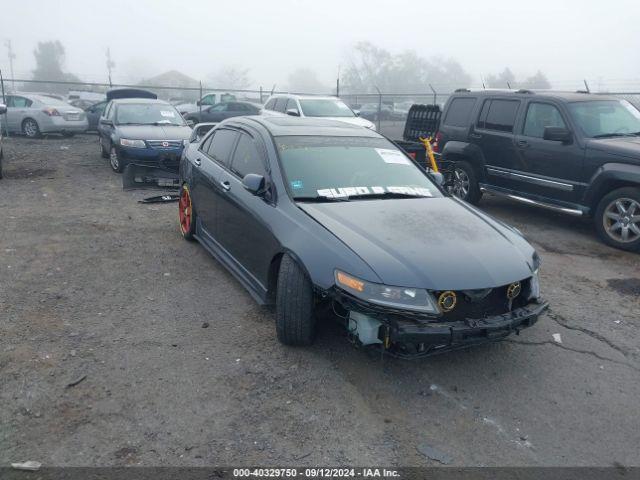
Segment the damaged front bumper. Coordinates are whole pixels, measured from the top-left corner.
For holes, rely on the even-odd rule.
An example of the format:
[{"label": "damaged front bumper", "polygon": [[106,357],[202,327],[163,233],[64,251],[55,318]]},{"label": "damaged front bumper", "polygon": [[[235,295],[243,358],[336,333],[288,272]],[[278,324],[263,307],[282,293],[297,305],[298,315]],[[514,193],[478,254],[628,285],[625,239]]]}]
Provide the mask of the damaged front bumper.
[{"label": "damaged front bumper", "polygon": [[[350,296],[338,295],[336,300],[346,311],[349,319],[352,311],[380,323],[377,339],[373,342],[392,355],[409,358],[430,355],[441,352],[463,348],[474,345],[502,340],[513,333],[518,334],[521,330],[533,326],[541,315],[548,307],[548,302],[538,299],[503,314],[491,315],[480,318],[467,318],[456,321],[449,321],[444,317],[430,317],[397,310],[392,310],[365,303]],[[351,333],[356,333],[351,327]]]}]

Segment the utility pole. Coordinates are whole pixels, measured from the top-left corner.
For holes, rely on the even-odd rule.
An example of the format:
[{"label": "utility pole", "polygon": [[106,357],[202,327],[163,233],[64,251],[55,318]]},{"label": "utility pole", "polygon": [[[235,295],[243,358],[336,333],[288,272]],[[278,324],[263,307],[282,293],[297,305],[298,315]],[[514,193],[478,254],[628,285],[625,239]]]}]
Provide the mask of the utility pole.
[{"label": "utility pole", "polygon": [[106,55],[107,59],[106,64],[108,72],[108,78],[110,87],[112,87],[112,70],[115,66],[115,62],[113,62],[110,53],[110,48],[107,48]]},{"label": "utility pole", "polygon": [[5,46],[7,47],[11,78],[12,80],[12,90],[15,90],[15,85],[13,65],[13,61],[16,57],[14,53],[13,52],[12,47],[11,40],[7,39],[5,42]]}]

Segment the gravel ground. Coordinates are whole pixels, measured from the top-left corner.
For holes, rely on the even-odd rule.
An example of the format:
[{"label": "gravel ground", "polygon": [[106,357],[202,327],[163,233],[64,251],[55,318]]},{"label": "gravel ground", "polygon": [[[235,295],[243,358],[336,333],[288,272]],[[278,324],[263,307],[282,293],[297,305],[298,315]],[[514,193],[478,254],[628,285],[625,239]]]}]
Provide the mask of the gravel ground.
[{"label": "gravel ground", "polygon": [[5,144],[5,179],[0,181],[0,306],[0,465],[34,459],[48,466],[133,465],[336,465],[439,465],[438,460],[456,465],[640,465],[640,357],[639,340],[640,255],[615,251],[599,243],[588,222],[492,198],[483,199],[482,208],[522,230],[539,251],[543,260],[541,282],[552,309],[535,327],[503,342],[413,362],[383,358],[352,346],[338,327],[324,324],[313,348],[291,349],[277,343],[272,312],[256,305],[235,279],[197,244],[183,241],[178,233],[176,204],[142,205],[136,202],[149,192],[123,192],[120,179],[99,156],[96,137],[89,135],[69,139],[53,137],[37,141],[11,137]]}]

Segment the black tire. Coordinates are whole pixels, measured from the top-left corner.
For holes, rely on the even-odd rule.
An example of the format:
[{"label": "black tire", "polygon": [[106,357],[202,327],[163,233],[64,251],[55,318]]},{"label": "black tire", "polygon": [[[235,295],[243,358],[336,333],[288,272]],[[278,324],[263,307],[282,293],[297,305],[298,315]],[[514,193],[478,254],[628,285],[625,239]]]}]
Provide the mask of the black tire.
[{"label": "black tire", "polygon": [[482,192],[480,189],[476,172],[471,164],[465,161],[456,161],[453,166],[451,184],[448,191],[453,195],[467,202],[475,205],[479,202],[482,196]]},{"label": "black tire", "polygon": [[28,118],[22,122],[22,131],[24,135],[30,138],[40,138],[41,134],[38,123],[34,119]]},{"label": "black tire", "polygon": [[101,138],[100,140],[99,138],[99,145],[101,156],[101,157],[105,159],[109,159],[109,152],[104,149]]},{"label": "black tire", "polygon": [[289,255],[285,254],[280,263],[276,296],[276,327],[278,340],[285,345],[296,346],[304,346],[312,344],[315,336],[315,321],[312,285],[303,270]]},{"label": "black tire", "polygon": [[117,173],[122,173],[123,169],[124,171],[125,164],[120,157],[115,146],[112,145],[110,149],[109,159],[109,163],[112,170]]},{"label": "black tire", "polygon": [[[624,187],[612,191],[603,197],[598,204],[594,218],[594,225],[599,236],[604,243],[616,248],[629,251],[640,251],[640,188],[636,187]],[[630,214],[622,214],[615,202],[619,202],[622,207],[626,207],[627,212],[631,209],[631,205],[634,205],[633,210]],[[623,232],[625,228],[627,231],[627,240],[623,240]],[[615,228],[615,224],[619,224],[619,228]],[[617,216],[617,219],[612,217],[611,215]]]},{"label": "black tire", "polygon": [[197,216],[195,208],[188,185],[185,183],[181,186],[180,193],[180,199],[178,203],[178,209],[188,208],[183,202],[183,196],[185,193],[185,189],[189,199],[190,217],[189,226],[186,230],[183,225],[182,219],[183,219],[182,213],[179,209],[179,224],[181,233],[184,239],[191,241],[195,241],[196,227]]}]

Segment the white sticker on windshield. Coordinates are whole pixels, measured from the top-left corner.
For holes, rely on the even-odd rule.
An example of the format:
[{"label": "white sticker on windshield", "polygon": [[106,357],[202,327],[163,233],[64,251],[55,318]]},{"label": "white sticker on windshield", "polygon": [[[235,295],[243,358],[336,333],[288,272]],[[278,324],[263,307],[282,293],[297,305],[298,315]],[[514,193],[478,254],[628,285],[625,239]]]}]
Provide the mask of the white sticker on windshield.
[{"label": "white sticker on windshield", "polygon": [[410,165],[411,163],[409,159],[401,152],[397,150],[388,149],[376,148],[376,151],[384,161],[384,162],[389,164]]},{"label": "white sticker on windshield", "polygon": [[171,111],[160,111],[161,116],[166,117],[174,118],[175,116],[175,112]]},{"label": "white sticker on windshield", "polygon": [[431,197],[433,196],[431,192],[428,188],[420,187],[398,186],[388,186],[384,187],[380,186],[372,186],[368,187],[364,186],[360,186],[356,187],[346,187],[323,189],[317,189],[318,196],[329,198],[344,198],[352,196],[381,195],[379,194],[392,193],[420,197]]}]

